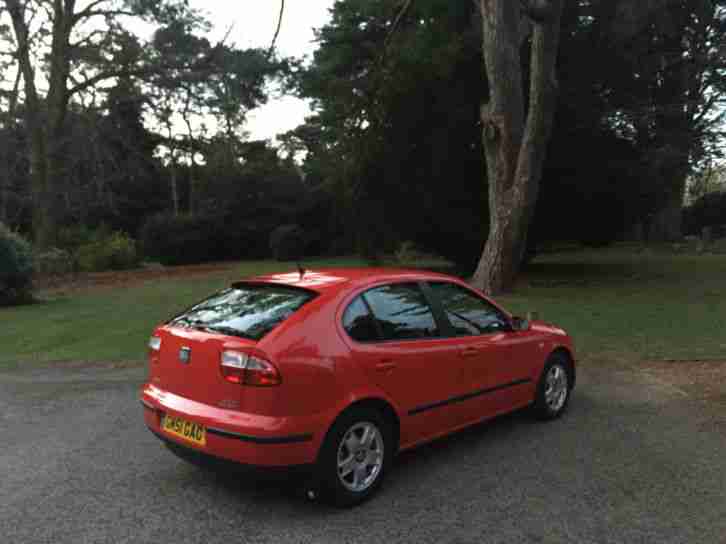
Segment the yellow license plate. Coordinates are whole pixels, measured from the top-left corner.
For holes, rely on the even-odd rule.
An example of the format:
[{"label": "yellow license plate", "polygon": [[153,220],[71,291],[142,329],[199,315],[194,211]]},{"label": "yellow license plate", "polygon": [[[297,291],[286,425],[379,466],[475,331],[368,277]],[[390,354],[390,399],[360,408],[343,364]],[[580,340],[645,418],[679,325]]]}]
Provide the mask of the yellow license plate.
[{"label": "yellow license plate", "polygon": [[200,424],[191,422],[179,417],[164,415],[162,422],[162,426],[163,430],[173,435],[201,446],[206,446],[206,428]]}]

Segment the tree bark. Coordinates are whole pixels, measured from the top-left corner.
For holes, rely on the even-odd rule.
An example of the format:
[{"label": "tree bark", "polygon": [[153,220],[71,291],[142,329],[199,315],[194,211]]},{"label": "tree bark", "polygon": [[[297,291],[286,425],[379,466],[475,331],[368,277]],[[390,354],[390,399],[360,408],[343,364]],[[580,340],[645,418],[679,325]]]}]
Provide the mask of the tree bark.
[{"label": "tree bark", "polygon": [[[150,75],[163,67],[147,68],[111,67],[69,87],[72,55],[71,35],[76,27],[94,18],[105,16],[107,26],[115,24],[112,19],[119,15],[140,16],[139,12],[124,9],[102,0],[87,3],[84,9],[77,11],[76,0],[31,0],[36,8],[48,15],[51,29],[51,43],[48,51],[37,50],[35,57],[31,52],[26,7],[29,3],[18,0],[0,0],[6,7],[11,18],[18,49],[17,56],[19,68],[23,75],[25,100],[25,116],[27,128],[33,213],[32,217],[34,240],[39,247],[49,247],[55,243],[59,204],[62,203],[69,173],[67,148],[66,121],[71,96],[100,83],[117,77],[133,75]],[[48,91],[42,98],[36,86],[35,65],[42,52],[44,56],[44,68],[48,75]],[[208,63],[208,59],[199,59],[200,64]]]},{"label": "tree bark", "polygon": [[67,84],[70,71],[70,35],[73,27],[75,0],[52,0],[52,43],[49,55],[49,86],[45,100],[41,99],[35,84],[35,72],[31,56],[28,25],[25,16],[25,7],[17,0],[4,0],[11,18],[18,47],[18,63],[23,76],[25,96],[25,114],[29,140],[30,173],[32,190],[33,212],[32,216],[34,240],[39,247],[50,247],[55,243],[56,233],[57,204],[65,174],[64,131],[69,99]]},{"label": "tree bark", "polygon": [[[13,174],[12,158],[15,154],[10,145],[9,139],[8,142],[8,147],[0,152],[1,169],[0,176],[0,223],[9,224],[9,204]],[[22,73],[18,66],[13,86],[9,99],[8,110],[6,114],[7,121],[5,127],[16,127],[16,110],[19,97],[20,86],[22,79]],[[8,131],[8,139],[15,134],[14,132]]]},{"label": "tree bark", "polygon": [[[188,213],[194,215],[197,208],[197,185],[198,181],[196,178],[196,147],[193,127],[189,116],[191,108],[191,91],[188,91],[184,108],[182,112],[182,117],[187,128],[187,137],[188,141],[190,164],[189,170]],[[177,216],[178,214],[178,203],[175,208]]]},{"label": "tree bark", "polygon": [[170,177],[171,193],[173,213],[177,218],[180,214],[180,201],[178,187],[178,181],[176,160],[175,156],[174,151],[172,151],[171,158],[169,166],[170,170]]},{"label": "tree bark", "polygon": [[23,74],[25,97],[25,116],[29,141],[29,156],[32,200],[33,204],[32,218],[34,235],[36,243],[41,246],[47,245],[49,234],[53,230],[50,215],[47,181],[46,142],[46,136],[43,118],[43,104],[36,89],[35,80],[35,71],[31,59],[28,28],[25,18],[24,8],[18,0],[6,0],[6,5],[12,21],[14,32],[18,46],[17,54],[19,67]]},{"label": "tree bark", "polygon": [[653,217],[648,235],[648,240],[654,242],[676,242],[681,240],[683,236],[682,225],[682,216],[685,197],[686,185],[686,175],[680,177],[677,186],[671,188],[666,200],[663,204],[655,213]]},{"label": "tree bark", "polygon": [[526,108],[520,50],[521,4],[510,0],[480,0],[483,29],[483,54],[490,92],[489,103],[482,106],[483,139],[489,184],[490,228],[489,236],[474,277],[474,284],[491,295],[512,289],[524,254],[528,230],[537,200],[547,144],[551,134],[557,95],[556,65],[563,0],[549,0],[547,12],[542,10],[542,2],[537,3],[538,10],[531,41],[531,53],[529,103]]}]

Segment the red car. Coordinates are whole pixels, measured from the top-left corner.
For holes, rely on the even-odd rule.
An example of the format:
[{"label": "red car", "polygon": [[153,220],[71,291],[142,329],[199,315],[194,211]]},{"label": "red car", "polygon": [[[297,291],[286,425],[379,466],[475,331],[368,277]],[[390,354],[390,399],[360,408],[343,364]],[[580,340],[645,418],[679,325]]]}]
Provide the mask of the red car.
[{"label": "red car", "polygon": [[395,454],[489,418],[530,405],[541,418],[551,419],[563,414],[576,379],[572,340],[563,330],[551,325],[515,318],[466,283],[446,275],[427,272],[368,268],[364,269],[335,269],[263,276],[236,283],[177,316],[156,329],[150,341],[149,379],[141,391],[145,422],[174,451],[265,467],[313,466],[320,493],[335,504],[349,506],[365,500],[379,488]]}]

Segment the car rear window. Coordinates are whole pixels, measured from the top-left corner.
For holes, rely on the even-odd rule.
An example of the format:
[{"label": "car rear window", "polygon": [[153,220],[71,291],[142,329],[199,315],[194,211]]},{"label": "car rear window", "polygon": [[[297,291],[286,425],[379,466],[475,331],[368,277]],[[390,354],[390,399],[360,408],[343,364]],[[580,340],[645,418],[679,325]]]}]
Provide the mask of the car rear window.
[{"label": "car rear window", "polygon": [[218,293],[189,309],[169,322],[171,326],[182,326],[244,338],[258,341],[278,325],[315,297],[316,293],[303,289],[279,285],[239,283]]}]

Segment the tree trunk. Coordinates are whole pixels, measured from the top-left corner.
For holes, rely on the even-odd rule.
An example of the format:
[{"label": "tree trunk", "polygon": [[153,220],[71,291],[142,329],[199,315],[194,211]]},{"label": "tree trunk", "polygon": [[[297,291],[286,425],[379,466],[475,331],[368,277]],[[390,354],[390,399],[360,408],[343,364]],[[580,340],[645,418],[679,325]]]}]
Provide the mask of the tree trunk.
[{"label": "tree trunk", "polygon": [[198,195],[197,184],[198,186],[199,181],[196,176],[196,162],[193,150],[190,157],[189,182],[188,212],[190,215],[194,215],[198,207],[197,203]]},{"label": "tree trunk", "polygon": [[648,237],[649,241],[664,242],[676,242],[681,240],[683,236],[682,227],[682,217],[686,186],[686,181],[684,176],[680,181],[678,187],[673,188],[664,204],[655,214],[652,220]]},{"label": "tree trunk", "polygon": [[[8,146],[1,154],[0,160],[2,161],[0,177],[0,223],[9,224],[9,202],[13,175],[12,158],[15,154],[14,146],[10,146],[10,140],[8,140]],[[19,98],[20,85],[22,80],[22,72],[18,66],[12,91],[9,98],[8,110],[6,114],[7,121],[4,126],[13,128],[17,127],[16,111]],[[8,131],[8,138],[15,137],[15,131]]]},{"label": "tree trunk", "polygon": [[171,160],[169,165],[170,169],[170,177],[171,191],[172,205],[174,216],[180,216],[180,201],[178,187],[178,178],[177,167],[176,162],[175,153],[172,149]]},{"label": "tree trunk", "polygon": [[[557,85],[555,73],[563,0],[550,0],[545,11],[538,10],[531,42],[529,105],[525,113],[525,104],[520,50],[522,13],[520,3],[509,0],[480,0],[483,28],[483,53],[490,91],[489,103],[482,106],[483,140],[487,166],[489,188],[490,228],[489,236],[474,277],[474,284],[489,294],[512,290],[526,246],[527,234],[537,200],[547,144],[551,134],[556,104]],[[541,9],[543,2],[533,2]]]},{"label": "tree trunk", "polygon": [[190,215],[194,215],[197,208],[197,196],[196,161],[196,148],[193,127],[189,118],[189,114],[191,109],[191,94],[188,92],[182,116],[187,128],[187,134],[190,158],[189,179],[188,212]]},{"label": "tree trunk", "polygon": [[28,25],[25,19],[25,9],[18,0],[5,0],[11,18],[18,47],[17,56],[20,69],[23,75],[25,95],[25,112],[29,141],[30,174],[33,205],[33,230],[35,244],[42,248],[53,246],[56,238],[57,201],[65,178],[64,128],[69,99],[67,85],[70,69],[70,36],[73,24],[75,0],[52,0],[53,30],[50,60],[48,93],[45,100],[41,100],[36,87],[34,69],[31,58]]},{"label": "tree trunk", "polygon": [[3,162],[2,167],[3,171],[0,174],[0,223],[4,224],[8,224],[8,205],[10,190],[10,175],[8,166],[10,161],[6,161],[6,157],[2,157]]}]

